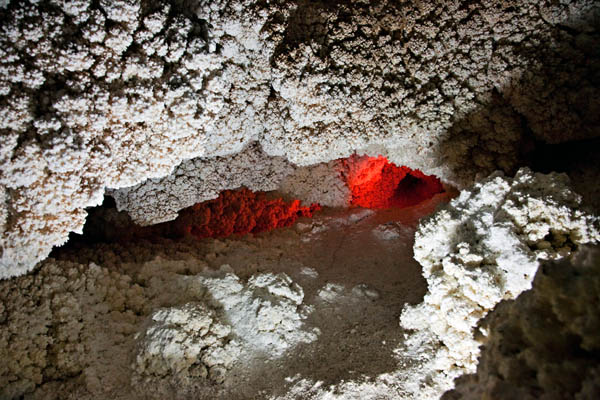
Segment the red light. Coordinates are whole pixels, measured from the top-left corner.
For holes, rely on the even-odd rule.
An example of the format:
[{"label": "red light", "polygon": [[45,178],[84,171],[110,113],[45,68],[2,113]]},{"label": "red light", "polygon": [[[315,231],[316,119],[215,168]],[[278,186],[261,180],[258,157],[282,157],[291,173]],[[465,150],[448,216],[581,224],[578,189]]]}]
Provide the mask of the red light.
[{"label": "red light", "polygon": [[345,166],[345,177],[352,194],[351,204],[366,208],[401,208],[411,206],[433,197],[434,194],[444,192],[443,187],[439,179],[434,176],[428,176],[417,170],[413,170],[404,166],[399,167],[389,161],[384,157],[362,157],[354,155],[343,161]]},{"label": "red light", "polygon": [[[179,234],[190,234],[198,238],[225,237],[235,234],[258,233],[292,225],[300,217],[310,217],[321,208],[317,203],[307,207],[301,205],[299,200],[287,202],[280,198],[269,199],[265,193],[259,192],[255,193],[245,188],[238,190],[225,190],[216,199],[200,203],[181,211],[175,223],[175,231]],[[419,171],[403,166],[399,167],[390,162],[384,157],[360,157],[355,155],[341,161],[344,165],[344,176],[352,194],[351,205],[369,208],[401,208],[415,205],[444,191],[441,181],[434,176],[428,176]]]},{"label": "red light", "polygon": [[300,217],[309,217],[322,208],[317,204],[313,204],[309,207],[301,206],[300,201],[296,200],[286,203],[282,198],[268,199],[265,193],[256,193],[244,188],[237,190],[228,190],[221,192],[217,199],[212,200],[197,204],[181,212],[176,222],[179,232],[191,234],[198,238],[217,237],[225,237],[235,234],[258,233],[292,225]]}]

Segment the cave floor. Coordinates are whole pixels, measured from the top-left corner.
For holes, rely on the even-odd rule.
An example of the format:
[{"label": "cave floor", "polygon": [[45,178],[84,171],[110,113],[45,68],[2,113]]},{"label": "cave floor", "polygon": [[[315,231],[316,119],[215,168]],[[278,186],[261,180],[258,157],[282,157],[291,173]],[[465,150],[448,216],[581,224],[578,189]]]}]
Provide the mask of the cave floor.
[{"label": "cave floor", "polygon": [[[32,398],[175,398],[218,399],[401,398],[403,382],[383,379],[405,365],[395,351],[401,344],[403,333],[399,325],[399,316],[404,304],[421,302],[426,289],[420,266],[412,257],[414,234],[419,218],[432,212],[438,204],[448,200],[449,195],[441,194],[419,205],[403,209],[378,210],[354,209],[325,209],[310,219],[302,218],[292,227],[261,234],[219,239],[145,240],[122,243],[69,244],[53,253],[53,258],[43,263],[33,274],[41,274],[48,263],[76,263],[87,267],[95,264],[125,278],[129,285],[139,286],[141,304],[135,311],[127,310],[127,305],[107,314],[101,304],[88,304],[80,330],[79,341],[85,350],[75,356],[78,360],[72,376],[52,380],[52,374],[43,368],[43,382],[31,390]],[[309,311],[302,327],[319,333],[313,342],[295,344],[281,356],[274,357],[264,352],[256,352],[237,361],[220,384],[210,381],[185,389],[165,380],[144,385],[132,384],[131,371],[136,345],[136,333],[146,324],[150,314],[161,307],[173,307],[191,301],[181,288],[181,277],[192,276],[208,270],[234,272],[243,281],[258,273],[285,273],[304,290],[303,306]],[[20,332],[22,342],[39,341],[39,333]],[[0,284],[4,293],[15,288],[7,281]]]}]

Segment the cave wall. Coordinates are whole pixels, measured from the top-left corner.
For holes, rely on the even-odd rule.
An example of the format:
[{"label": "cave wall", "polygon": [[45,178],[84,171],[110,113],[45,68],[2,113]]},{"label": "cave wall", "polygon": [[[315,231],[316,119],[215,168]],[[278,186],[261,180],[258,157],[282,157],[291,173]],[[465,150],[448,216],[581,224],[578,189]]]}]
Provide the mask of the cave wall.
[{"label": "cave wall", "polygon": [[[169,175],[183,160],[233,155],[258,142],[267,157],[282,157],[293,165],[310,165],[348,156],[354,152],[386,156],[392,162],[435,174],[447,182],[462,186],[498,168],[511,173],[539,143],[554,143],[598,137],[600,123],[598,28],[600,6],[594,1],[375,1],[172,1],[44,1],[2,2],[0,44],[0,154],[1,236],[0,279],[26,273],[54,247],[65,242],[70,232],[80,231],[86,218],[85,207],[100,204],[106,188],[118,189]],[[155,187],[147,196],[159,198],[181,195],[177,186]],[[273,185],[280,177],[277,173],[260,184]],[[235,184],[226,179],[215,191]],[[202,170],[203,162],[190,161]],[[189,171],[194,180],[200,171]]]},{"label": "cave wall", "polygon": [[[518,297],[521,293],[530,289],[538,268],[548,260],[558,260],[568,256],[586,244],[597,244],[600,240],[600,218],[584,210],[581,196],[571,190],[568,175],[555,173],[543,174],[522,167],[512,178],[497,172],[465,189],[454,199],[430,216],[421,219],[415,236],[414,257],[421,265],[429,287],[422,303],[404,307],[400,319],[402,327],[413,330],[406,338],[406,354],[418,354],[417,361],[409,370],[419,383],[411,387],[414,398],[438,399],[446,391],[454,388],[454,379],[462,375],[474,373],[480,360],[480,345],[486,341],[481,338],[495,329],[496,341],[502,341],[502,331],[497,327],[479,329],[478,322],[489,313],[497,313],[496,304]],[[503,357],[490,357],[487,368],[503,368]],[[553,350],[540,345],[539,358],[552,357]],[[597,290],[590,287],[587,297],[597,296]],[[514,309],[520,318],[527,319],[528,315]],[[599,262],[590,259],[591,276],[596,272],[591,264]],[[565,279],[565,287],[578,284]],[[550,392],[553,385],[542,383]],[[530,361],[538,357],[537,353],[530,355]],[[571,376],[574,386],[580,381]],[[590,363],[598,363],[597,359],[590,357]],[[513,398],[507,395],[493,398]],[[555,296],[562,296],[562,288]]]},{"label": "cave wall", "polygon": [[592,399],[600,397],[600,366],[598,362],[599,337],[598,333],[599,323],[597,309],[599,278],[598,262],[600,255],[599,247],[584,246],[569,258],[558,261],[546,261],[542,263],[532,284],[533,288],[514,300],[501,302],[492,313],[478,324],[480,329],[489,334],[484,340],[476,373],[463,376],[457,380],[455,389],[445,394],[443,400],[460,399],[505,398],[533,399],[548,398],[573,399]]}]

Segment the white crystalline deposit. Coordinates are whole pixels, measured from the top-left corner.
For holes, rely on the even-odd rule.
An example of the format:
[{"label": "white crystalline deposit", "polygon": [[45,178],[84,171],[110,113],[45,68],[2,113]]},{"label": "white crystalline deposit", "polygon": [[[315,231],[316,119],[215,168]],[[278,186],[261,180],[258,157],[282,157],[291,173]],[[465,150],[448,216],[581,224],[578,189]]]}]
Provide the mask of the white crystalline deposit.
[{"label": "white crystalline deposit", "polygon": [[254,275],[245,283],[232,273],[223,273],[229,268],[221,268],[221,272],[209,272],[183,278],[187,293],[200,300],[175,307],[160,309],[153,314],[149,325],[140,337],[135,364],[135,379],[139,381],[158,380],[164,379],[185,386],[191,386],[206,378],[221,384],[227,377],[227,373],[242,357],[246,360],[254,355],[276,358],[300,342],[308,343],[315,340],[318,332],[303,330],[303,321],[312,309],[303,305],[303,290],[286,275],[266,273]]},{"label": "white crystalline deposit", "polygon": [[[270,57],[270,92],[264,117],[264,131],[258,139],[266,154],[284,156],[294,164],[310,167],[298,170],[283,183],[282,190],[308,203],[317,202],[329,206],[345,206],[349,197],[348,190],[335,175],[335,162],[322,165],[315,164],[351,155],[355,151],[375,156],[382,154],[397,164],[418,168],[452,183],[471,184],[478,171],[484,176],[496,169],[512,170],[515,166],[531,128],[536,138],[555,142],[577,137],[599,136],[597,124],[589,124],[597,113],[585,92],[595,92],[584,79],[577,79],[571,70],[586,71],[587,60],[597,58],[591,50],[595,39],[582,37],[581,46],[572,46],[577,40],[564,38],[563,48],[568,48],[568,55],[557,52],[548,44],[567,33],[554,34],[548,16],[556,23],[564,19],[577,20],[578,16],[593,15],[594,6],[591,0],[574,2],[569,7],[528,1],[517,4],[488,0],[465,3],[454,1],[394,2],[390,1],[368,2],[356,0],[341,4],[294,2],[292,13],[273,13],[268,26],[275,33],[269,38],[274,49]],[[155,183],[144,188],[149,203],[155,195],[158,201],[170,197],[166,206],[169,210],[181,194],[185,199],[191,194],[177,185],[161,186]],[[565,69],[572,63],[577,64],[567,73],[544,66],[549,59],[560,59]],[[192,181],[199,173],[180,170],[171,179],[186,179],[180,173],[188,173]],[[584,106],[572,110],[573,98],[579,99]],[[557,74],[559,78],[545,80],[537,77]],[[544,71],[522,76],[530,68]],[[583,16],[578,22],[587,29]],[[591,118],[577,117],[581,113]]]},{"label": "white crystalline deposit", "polygon": [[236,341],[230,338],[231,327],[220,322],[214,312],[201,303],[189,303],[182,306],[158,310],[151,317],[152,321],[150,327],[145,331],[135,362],[136,373],[142,376],[177,378],[181,384],[189,383],[200,378],[209,378],[214,381],[221,382],[225,377],[226,372],[238,358],[240,349]]},{"label": "white crystalline deposit", "polygon": [[[235,0],[148,1],[134,0],[16,0],[0,10],[0,193],[6,194],[0,208],[5,223],[0,226],[0,279],[27,272],[55,246],[64,243],[69,232],[80,231],[86,217],[85,208],[101,203],[105,188],[131,187],[147,179],[167,176],[185,159],[231,155],[257,141],[269,156],[282,156],[297,165],[307,166],[351,155],[354,151],[387,156],[393,163],[415,167],[451,183],[471,184],[478,172],[485,175],[496,169],[510,170],[519,164],[520,155],[534,140],[553,143],[598,137],[598,89],[588,77],[595,75],[599,58],[595,21],[599,8],[597,0],[559,2],[478,0],[471,2],[426,0],[421,2],[365,1],[328,2]],[[157,197],[152,207],[161,209],[163,196],[148,192],[147,198]],[[176,197],[180,186],[171,184],[166,191]],[[170,218],[171,212],[148,218]]]},{"label": "white crystalline deposit", "polygon": [[146,179],[166,176],[184,159],[208,155],[226,155],[241,151],[248,142],[256,140],[263,130],[265,104],[269,95],[269,56],[275,43],[267,38],[275,32],[263,28],[271,13],[286,15],[287,6],[269,5],[269,12],[251,1],[198,1],[182,6],[136,0],[67,1],[57,0],[47,2],[32,1],[12,1],[7,10],[0,9],[0,135],[0,190],[4,198],[0,206],[0,279],[25,273],[48,254],[52,247],[65,243],[69,232],[80,232],[87,216],[83,208],[101,203],[105,187],[116,188],[134,185]]},{"label": "white crystalline deposit", "polygon": [[503,301],[479,324],[490,333],[485,339],[476,374],[462,377],[456,384],[455,393],[448,398],[473,399],[494,398],[530,400],[552,398],[571,400],[597,399],[600,395],[600,360],[597,353],[600,348],[600,314],[598,310],[598,297],[600,293],[600,246],[583,246],[569,257],[562,259],[542,262],[533,282],[532,289],[523,293],[514,301]]},{"label": "white crystalline deposit", "polygon": [[323,206],[334,207],[345,207],[349,206],[351,199],[351,192],[341,175],[342,169],[341,161],[336,160],[326,163],[318,164],[313,166],[296,168],[296,170],[283,181],[280,187],[281,191],[294,197],[300,200],[305,204],[317,203]]},{"label": "white crystalline deposit", "polygon": [[423,267],[423,275],[428,283],[428,291],[422,304],[405,308],[400,319],[403,328],[417,330],[407,338],[407,355],[412,349],[417,360],[418,377],[409,391],[434,398],[452,387],[454,378],[465,373],[474,373],[479,355],[479,343],[476,339],[474,329],[478,321],[502,300],[514,298],[530,287],[541,259],[558,259],[567,255],[579,245],[600,240],[599,219],[578,209],[580,197],[569,189],[567,176],[554,173],[544,175],[522,168],[512,179],[496,173],[462,193],[446,207],[421,223],[415,238],[414,257]]},{"label": "white crystalline deposit", "polygon": [[200,276],[192,278],[194,287],[198,287],[198,292],[203,294],[204,298],[222,313],[222,320],[231,326],[231,332],[241,344],[244,351],[251,352],[259,352],[271,357],[278,357],[290,348],[301,342],[309,343],[317,339],[318,331],[303,330],[303,321],[313,309],[302,304],[304,295],[302,288],[283,273],[279,274],[266,273],[255,275],[245,284],[234,274],[229,273],[221,277],[210,277]]},{"label": "white crystalline deposit", "polygon": [[33,398],[64,398],[66,393],[77,393],[77,398],[104,399],[120,393],[122,399],[181,397],[200,393],[206,398],[213,398],[203,392],[206,387],[220,388],[233,369],[242,374],[246,373],[254,357],[277,358],[297,344],[315,340],[318,333],[305,328],[304,319],[311,310],[303,305],[303,289],[285,275],[258,274],[245,281],[228,272],[231,268],[224,265],[219,272],[203,270],[206,266],[201,260],[193,257],[180,260],[158,257],[140,263],[132,262],[131,255],[138,260],[165,249],[162,244],[148,247],[144,245],[128,247],[129,254],[120,246],[91,250],[81,257],[104,258],[105,266],[48,259],[33,273],[0,282],[0,399]]},{"label": "white crystalline deposit", "polygon": [[[74,386],[88,392],[92,398],[107,398],[106,393],[126,388],[129,384],[130,351],[133,344],[133,336],[143,319],[151,299],[147,297],[144,288],[133,282],[130,276],[113,268],[101,267],[92,263],[88,265],[50,259],[43,263],[36,273],[1,282],[0,295],[0,382],[0,399],[14,399],[28,397],[49,399],[65,397],[54,392],[58,389],[52,387],[53,382],[64,382],[64,391]],[[78,383],[69,383],[67,378],[78,376]]]},{"label": "white crystalline deposit", "polygon": [[355,286],[349,291],[343,284],[327,283],[318,291],[317,296],[320,301],[327,303],[330,305],[338,306],[345,303],[361,302],[366,300],[375,301],[379,299],[381,295],[378,290],[366,284],[362,283]]},{"label": "white crystalline deposit", "polygon": [[136,223],[143,226],[173,220],[177,217],[180,210],[200,202],[216,198],[222,190],[239,188],[243,186],[255,191],[266,191],[275,190],[283,179],[295,170],[283,157],[270,157],[260,150],[259,146],[253,144],[243,151],[234,155],[214,158],[197,158],[182,162],[171,175],[161,178],[151,179],[132,187],[108,191],[114,197],[119,211],[126,210]]},{"label": "white crystalline deposit", "polygon": [[334,283],[327,283],[324,287],[319,290],[318,294],[318,298],[326,302],[332,303],[336,301],[340,297],[344,296],[346,289],[343,285]]},{"label": "white crystalline deposit", "polygon": [[107,191],[115,199],[119,211],[125,210],[137,224],[144,226],[174,220],[178,215],[178,211],[197,203],[216,198],[222,190],[246,187],[254,191],[267,191],[278,190],[287,195],[300,200],[305,204],[317,203],[323,206],[344,207],[349,205],[351,198],[350,191],[340,173],[341,168],[339,160],[307,167],[295,167],[283,157],[272,157],[263,152],[258,144],[253,144],[239,153],[222,157],[197,158],[185,161],[175,168],[173,173],[163,178],[149,179],[135,186]]},{"label": "white crystalline deposit", "polygon": [[[575,77],[585,68],[580,63],[592,54],[590,45],[597,45],[597,39],[586,35],[578,47],[554,32],[560,21],[577,30],[593,32],[594,19],[599,7],[593,0],[560,3],[532,1],[512,2],[481,0],[467,3],[458,1],[385,1],[372,2],[356,0],[340,4],[301,2],[289,19],[285,39],[273,54],[272,83],[274,94],[268,104],[270,133],[261,141],[268,154],[287,154],[289,160],[300,165],[312,164],[350,155],[355,149],[375,156],[380,153],[399,165],[408,165],[448,180],[470,183],[478,169],[487,174],[496,169],[510,168],[517,162],[522,141],[531,128],[536,138],[557,142],[573,137],[598,136],[597,126],[590,124],[597,112],[595,100],[587,99],[583,93],[598,93],[591,84]],[[548,45],[556,39],[564,46],[562,51]],[[568,65],[578,71],[574,76],[562,69]],[[582,108],[574,106],[570,98],[581,99]],[[590,119],[587,123],[577,115],[581,110]],[[563,87],[568,80],[580,91]],[[563,59],[561,68],[549,61]]]},{"label": "white crystalline deposit", "polygon": [[374,236],[380,240],[384,241],[395,240],[399,240],[408,245],[412,242],[412,238],[414,237],[414,228],[402,224],[400,223],[390,222],[378,226],[374,228],[372,232]]}]

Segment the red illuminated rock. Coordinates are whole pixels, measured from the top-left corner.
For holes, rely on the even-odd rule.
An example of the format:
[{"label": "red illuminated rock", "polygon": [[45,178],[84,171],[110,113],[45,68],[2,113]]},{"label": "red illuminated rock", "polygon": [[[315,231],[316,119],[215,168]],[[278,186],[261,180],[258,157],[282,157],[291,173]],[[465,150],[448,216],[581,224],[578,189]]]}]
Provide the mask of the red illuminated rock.
[{"label": "red illuminated rock", "polygon": [[191,234],[199,238],[216,237],[225,237],[235,234],[255,233],[267,231],[292,225],[299,217],[310,217],[321,208],[317,203],[307,207],[301,205],[299,200],[287,202],[280,198],[270,199],[262,192],[253,192],[245,188],[238,190],[227,190],[222,192],[217,199],[212,200],[197,204],[181,212],[176,222],[177,231],[183,234]]},{"label": "red illuminated rock", "polygon": [[[198,238],[217,237],[225,237],[235,234],[258,233],[292,225],[300,217],[310,217],[321,208],[317,203],[307,207],[301,205],[299,200],[287,202],[280,198],[271,199],[263,192],[254,192],[243,188],[239,190],[225,190],[216,199],[197,204],[182,211],[175,222],[175,231],[179,235],[190,234]],[[390,162],[384,157],[366,157],[352,156],[342,161],[344,165],[346,182],[352,193],[351,205],[369,208],[401,208],[417,204],[444,190],[439,179],[433,176],[428,176],[417,170],[413,170],[407,167],[399,167]]]},{"label": "red illuminated rock", "polygon": [[404,166],[399,167],[389,161],[384,157],[360,157],[355,155],[344,160],[346,172],[345,177],[352,194],[351,204],[367,208],[390,208],[395,207],[399,208],[411,206],[430,198],[435,194],[443,192],[443,187],[439,179],[434,176],[428,176],[417,170],[413,170]]}]

